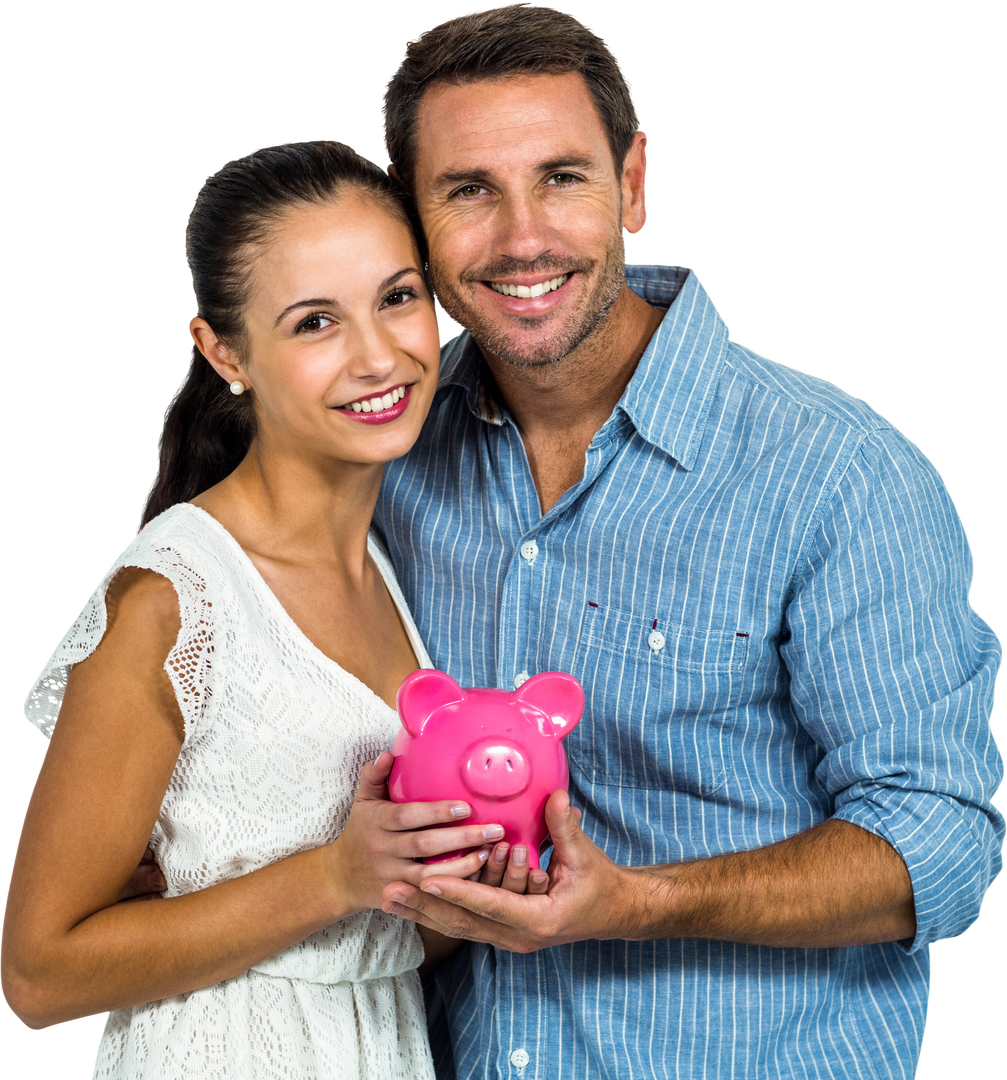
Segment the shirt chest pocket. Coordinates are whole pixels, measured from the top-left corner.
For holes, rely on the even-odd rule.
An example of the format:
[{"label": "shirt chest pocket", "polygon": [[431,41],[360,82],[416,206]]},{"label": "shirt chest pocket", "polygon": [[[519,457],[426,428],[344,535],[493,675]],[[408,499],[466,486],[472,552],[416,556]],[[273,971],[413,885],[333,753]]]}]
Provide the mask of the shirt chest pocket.
[{"label": "shirt chest pocket", "polygon": [[584,717],[566,741],[571,764],[590,782],[607,785],[688,792],[700,796],[711,795],[725,784],[733,767],[732,744],[735,731],[735,712],[741,695],[749,642],[745,631],[691,629],[613,609],[589,608],[578,644],[574,674],[583,682],[586,700]]}]

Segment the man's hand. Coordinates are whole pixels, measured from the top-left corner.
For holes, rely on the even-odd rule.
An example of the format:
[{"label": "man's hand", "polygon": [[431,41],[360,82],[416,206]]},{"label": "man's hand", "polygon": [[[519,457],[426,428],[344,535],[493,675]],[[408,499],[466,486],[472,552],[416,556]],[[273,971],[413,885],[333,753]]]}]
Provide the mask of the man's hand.
[{"label": "man's hand", "polygon": [[162,871],[155,861],[152,850],[149,845],[145,850],[140,863],[119,894],[118,902],[151,900],[159,897],[166,887],[166,881]]},{"label": "man's hand", "polygon": [[579,812],[570,806],[566,791],[553,792],[546,805],[546,821],[554,847],[547,874],[537,869],[529,873],[528,894],[509,891],[507,875],[514,875],[514,868],[500,874],[502,889],[489,884],[444,877],[430,877],[418,888],[403,882],[392,883],[383,890],[383,911],[400,915],[447,936],[485,942],[510,951],[529,952],[549,946],[582,939],[632,937],[631,928],[641,921],[644,891],[639,875],[612,862],[580,829]]},{"label": "man's hand", "polygon": [[507,951],[524,952],[582,939],[642,940],[675,937],[692,937],[785,948],[839,947],[911,939],[916,931],[913,889],[904,861],[886,840],[843,820],[827,820],[799,834],[763,848],[677,864],[634,868],[618,867],[583,833],[565,792],[554,792],[546,805],[546,821],[555,846],[546,879],[530,874],[529,889],[547,884],[546,893],[521,895],[478,882],[431,876],[418,887],[395,881],[383,889],[383,909],[450,936],[488,943]]}]

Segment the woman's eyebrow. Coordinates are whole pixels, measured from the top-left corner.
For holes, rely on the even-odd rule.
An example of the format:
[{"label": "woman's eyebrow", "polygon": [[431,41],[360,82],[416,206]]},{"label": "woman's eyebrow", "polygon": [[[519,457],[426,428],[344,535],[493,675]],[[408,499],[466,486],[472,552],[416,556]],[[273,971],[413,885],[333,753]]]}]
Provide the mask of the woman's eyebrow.
[{"label": "woman's eyebrow", "polygon": [[391,275],[382,282],[377,291],[380,292],[394,284],[403,277],[409,274],[416,274],[422,277],[422,271],[414,267],[404,267]]},{"label": "woman's eyebrow", "polygon": [[331,298],[312,298],[295,302],[283,310],[275,320],[273,328],[276,328],[287,314],[301,307],[324,306],[336,306],[336,301]]},{"label": "woman's eyebrow", "polygon": [[[277,317],[272,328],[277,327],[286,315],[297,309],[305,307],[325,306],[332,307],[338,306],[338,302],[332,298],[311,298],[298,301],[286,307]],[[380,292],[389,287],[408,274],[416,274],[422,277],[422,273],[417,267],[404,267],[391,275],[380,284],[377,291]]]}]

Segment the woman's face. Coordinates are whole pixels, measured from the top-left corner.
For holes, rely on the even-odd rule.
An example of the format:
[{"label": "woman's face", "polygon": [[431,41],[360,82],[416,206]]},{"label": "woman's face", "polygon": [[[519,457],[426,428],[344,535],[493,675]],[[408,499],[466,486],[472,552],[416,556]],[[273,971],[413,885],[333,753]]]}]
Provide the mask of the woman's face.
[{"label": "woman's face", "polygon": [[334,459],[365,464],[382,463],[406,453],[416,439],[432,400],[438,374],[439,346],[433,299],[423,279],[420,257],[411,230],[375,198],[351,189],[329,203],[294,208],[276,224],[271,239],[257,251],[251,269],[251,293],[243,315],[247,333],[242,378],[256,393],[257,438],[262,448],[326,462]]}]

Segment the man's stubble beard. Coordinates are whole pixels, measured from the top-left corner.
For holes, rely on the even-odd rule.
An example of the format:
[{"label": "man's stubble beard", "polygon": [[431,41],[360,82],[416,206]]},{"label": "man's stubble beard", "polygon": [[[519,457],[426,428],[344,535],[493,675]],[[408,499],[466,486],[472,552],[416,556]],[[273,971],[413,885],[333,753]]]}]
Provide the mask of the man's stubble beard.
[{"label": "man's stubble beard", "polygon": [[[515,345],[508,334],[483,316],[477,306],[467,301],[466,290],[479,287],[478,282],[512,276],[519,273],[560,275],[568,272],[589,273],[597,264],[597,260],[576,260],[545,256],[530,263],[523,263],[516,260],[502,260],[462,277],[460,285],[450,281],[432,258],[430,264],[430,278],[438,299],[449,316],[469,331],[484,355],[514,367],[530,368],[554,364],[562,360],[592,336],[600,327],[619,296],[624,283],[624,245],[620,228],[606,252],[601,271],[593,288],[583,303],[570,313],[558,330],[547,331],[547,339]],[[511,318],[520,331],[532,331],[547,324],[553,315]]]}]

